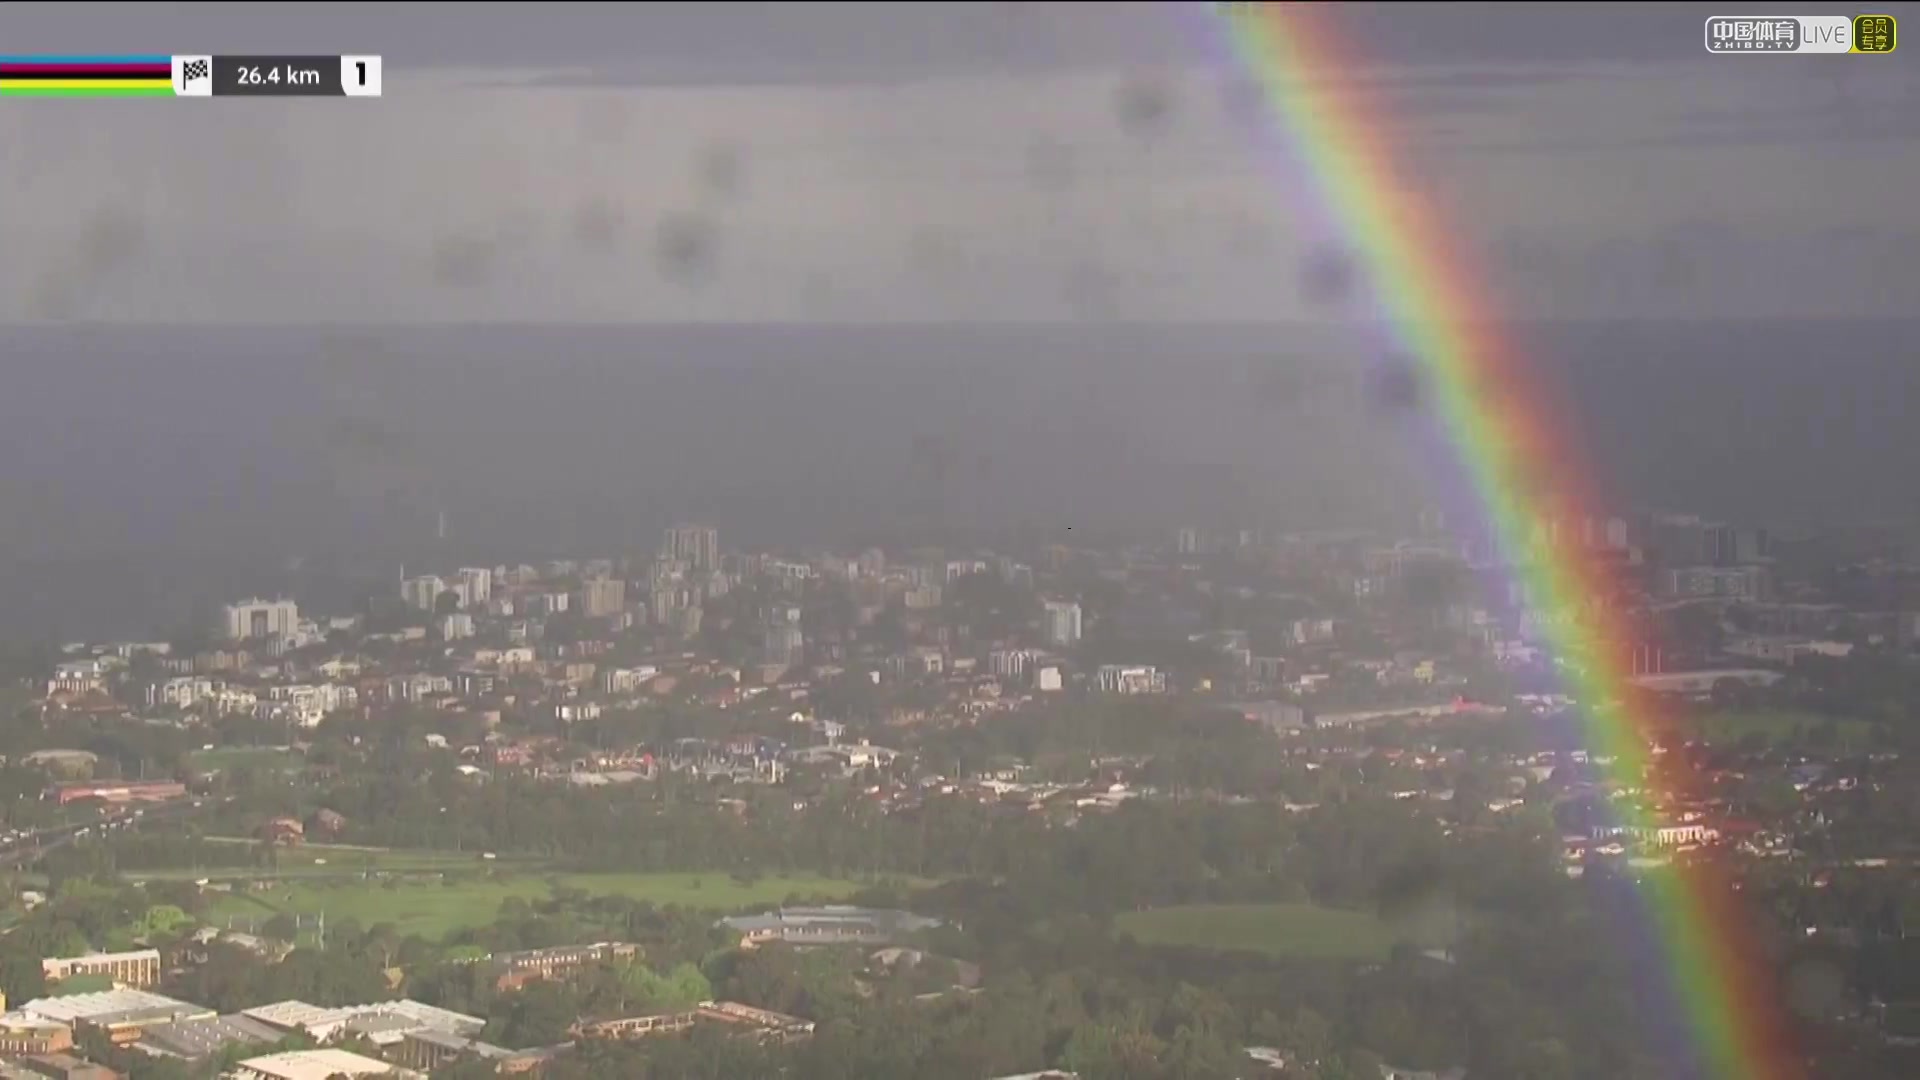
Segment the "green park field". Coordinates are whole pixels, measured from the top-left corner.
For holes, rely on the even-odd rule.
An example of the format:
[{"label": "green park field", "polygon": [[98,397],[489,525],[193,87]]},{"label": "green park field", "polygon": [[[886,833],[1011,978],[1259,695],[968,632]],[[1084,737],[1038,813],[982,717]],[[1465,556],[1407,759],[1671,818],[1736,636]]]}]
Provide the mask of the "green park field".
[{"label": "green park field", "polygon": [[1189,905],[1122,913],[1115,920],[1116,929],[1143,944],[1247,952],[1283,958],[1378,960],[1389,956],[1395,937],[1387,926],[1370,914],[1302,904],[1250,904],[1242,905]]},{"label": "green park field", "polygon": [[[216,866],[166,868],[128,872],[126,876],[138,881],[247,880],[266,878],[295,879],[360,879],[371,873],[404,874],[439,873],[479,873],[495,870],[535,870],[545,865],[537,859],[483,860],[478,853],[430,850],[383,849],[329,844],[309,844],[300,846],[274,849],[272,866],[246,866],[242,857]],[[231,845],[235,852],[251,853],[258,843],[246,837],[206,837],[210,844]]]},{"label": "green park field", "polygon": [[220,772],[243,768],[247,768],[276,772],[293,771],[304,767],[304,756],[290,749],[275,747],[224,746],[191,752],[188,756],[188,764],[193,769],[206,772]]},{"label": "green park field", "polygon": [[310,916],[323,914],[331,921],[353,918],[365,926],[391,921],[403,933],[438,939],[455,930],[492,923],[502,902],[515,896],[532,902],[549,897],[555,884],[597,895],[615,895],[652,903],[724,911],[780,902],[792,897],[823,901],[844,898],[867,886],[863,882],[809,875],[769,876],[746,882],[715,873],[665,873],[651,874],[530,872],[482,877],[449,877],[445,881],[369,880],[348,876],[328,880],[307,876],[276,882],[271,888],[215,897],[207,915],[208,922],[242,929],[282,913]]}]

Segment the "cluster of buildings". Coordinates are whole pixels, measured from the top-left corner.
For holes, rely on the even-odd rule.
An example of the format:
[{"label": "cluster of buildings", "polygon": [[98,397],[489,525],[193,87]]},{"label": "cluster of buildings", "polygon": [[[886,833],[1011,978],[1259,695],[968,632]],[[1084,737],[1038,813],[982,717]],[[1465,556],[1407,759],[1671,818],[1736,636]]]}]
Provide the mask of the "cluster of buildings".
[{"label": "cluster of buildings", "polygon": [[[583,1019],[570,1030],[571,1042],[517,1051],[482,1041],[485,1020],[405,998],[330,1008],[296,1000],[271,1002],[227,1014],[153,991],[162,974],[162,957],[156,949],[44,959],[43,968],[50,985],[81,976],[109,982],[111,989],[37,997],[0,1014],[0,1069],[17,1067],[43,1076],[119,1080],[119,1072],[84,1059],[77,1047],[90,1036],[104,1037],[112,1046],[158,1058],[202,1066],[240,1046],[262,1048],[221,1075],[239,1080],[330,1080],[337,1076],[423,1076],[452,1062],[484,1062],[500,1075],[534,1073],[584,1039],[630,1039],[682,1033],[696,1026],[710,1026],[762,1041],[786,1042],[811,1036],[815,1025],[810,1020],[733,1001],[703,1001],[692,1007],[603,1019]],[[631,943],[605,942],[498,954],[480,959],[498,992],[516,992],[537,981],[567,981],[602,965],[637,961],[641,950]],[[889,940],[930,923],[903,912],[837,908],[794,912],[792,917],[834,921],[838,933],[807,935],[807,944],[862,944]],[[295,1035],[315,1045],[307,1050],[270,1052],[274,1046]]]},{"label": "cluster of buildings", "polygon": [[[186,656],[159,642],[70,647],[48,682],[48,708],[135,713],[183,723],[237,712],[283,728],[289,742],[333,715],[372,718],[396,709],[439,716],[460,739],[436,735],[474,778],[520,769],[583,787],[642,782],[673,772],[725,783],[779,784],[812,768],[851,773],[892,762],[900,728],[977,723],[1055,695],[1183,699],[1229,710],[1277,733],[1504,710],[1475,698],[1475,679],[1551,674],[1554,623],[1581,613],[1540,610],[1516,559],[1585,559],[1615,591],[1589,600],[1649,612],[1692,604],[1739,612],[1745,630],[1727,633],[1718,651],[1654,640],[1630,642],[1636,683],[1653,692],[1704,699],[1731,682],[1764,689],[1800,658],[1845,656],[1862,637],[1920,634],[1920,617],[1903,621],[1801,594],[1777,596],[1776,540],[1766,532],[1680,515],[1538,521],[1522,552],[1499,552],[1425,514],[1413,536],[1182,528],[1168,546],[1092,549],[1053,545],[1015,555],[927,549],[791,556],[725,552],[712,526],[674,526],[651,557],[450,568],[400,576],[396,592],[359,616],[311,619],[291,599],[244,599],[221,613],[221,643]],[[656,701],[758,715],[769,721],[756,735],[581,751],[568,736],[581,725]],[[180,793],[164,783],[76,781],[54,792],[56,799],[159,800]],[[1753,587],[1710,584],[1744,574]]]},{"label": "cluster of buildings", "polygon": [[[645,781],[671,771],[728,783],[781,784],[805,768],[855,772],[891,761],[900,728],[978,723],[1055,695],[1200,700],[1280,733],[1503,710],[1476,697],[1476,685],[1552,676],[1556,624],[1585,612],[1541,609],[1520,564],[1545,558],[1582,560],[1602,585],[1586,602],[1631,610],[1617,626],[1647,626],[1671,608],[1704,607],[1725,629],[1717,646],[1653,639],[1628,642],[1635,682],[1652,692],[1702,699],[1735,684],[1764,690],[1801,659],[1844,657],[1862,640],[1920,640],[1920,619],[1815,595],[1777,573],[1782,541],[1765,531],[1674,514],[1539,520],[1519,551],[1501,551],[1427,513],[1412,536],[1182,528],[1168,545],[1094,549],[1052,545],[1020,552],[873,549],[802,556],[726,552],[712,526],[676,525],[646,559],[555,560],[541,565],[462,566],[400,576],[396,592],[362,615],[314,620],[289,599],[245,599],[222,612],[221,644],[184,656],[157,642],[72,647],[47,682],[49,708],[123,711],[179,720],[242,713],[297,733],[335,716],[375,717],[393,709],[444,717],[469,775],[522,768],[582,787]],[[584,757],[568,737],[580,725],[656,701],[764,717],[757,735],[605,749]],[[69,788],[59,798],[147,798],[137,784]]]},{"label": "cluster of buildings", "polygon": [[278,1002],[223,1016],[212,1009],[128,985],[108,990],[34,999],[0,1015],[0,1054],[16,1055],[31,1069],[35,1061],[70,1063],[74,1076],[117,1077],[113,1070],[82,1061],[72,1054],[77,1038],[93,1032],[116,1046],[155,1057],[193,1063],[207,1062],[236,1045],[269,1047],[296,1033],[322,1043],[353,1036],[379,1047],[391,1061],[325,1048],[241,1059],[230,1076],[276,1080],[324,1080],[336,1075],[412,1075],[405,1067],[409,1040],[445,1034],[471,1036],[484,1027],[484,1020],[405,1000],[342,1008],[323,1008],[296,1001]]},{"label": "cluster of buildings", "polygon": [[[71,646],[47,684],[49,707],[195,719],[242,714],[295,732],[341,714],[366,716],[397,707],[481,717],[490,727],[565,728],[644,701],[685,698],[721,709],[761,700],[805,703],[817,685],[863,679],[889,698],[918,686],[927,704],[892,702],[878,715],[829,717],[837,722],[900,724],[975,719],[1043,695],[1074,692],[1126,696],[1234,689],[1309,690],[1330,674],[1282,653],[1335,647],[1344,621],[1306,611],[1260,643],[1243,631],[1214,632],[1191,617],[1209,583],[1164,554],[1048,549],[1040,567],[992,552],[960,558],[919,550],[898,561],[879,549],[800,559],[724,554],[711,527],[682,526],[669,530],[657,556],[642,565],[600,558],[402,576],[391,611],[315,621],[289,599],[247,599],[223,610],[220,644],[184,656],[163,642]],[[1111,640],[1178,636],[1231,659],[1232,687],[1149,662],[1086,655],[1091,617],[1080,597],[1043,587],[1073,575],[1104,578],[1135,594],[1123,611],[1104,614]],[[955,610],[976,577],[1031,599],[1031,617],[994,628],[955,622]],[[705,649],[700,620],[744,581],[775,597],[750,611],[727,610],[728,641],[751,643],[724,656]],[[906,640],[884,645],[868,630],[886,619]],[[1170,590],[1189,594],[1162,618],[1152,612]]]},{"label": "cluster of buildings", "polygon": [[[682,696],[726,708],[760,691],[799,700],[820,683],[854,677],[884,688],[928,686],[939,692],[930,705],[890,705],[886,716],[830,718],[898,722],[975,718],[1045,694],[1081,692],[1123,696],[1205,693],[1322,699],[1320,712],[1372,707],[1367,681],[1394,691],[1392,704],[1444,702],[1475,666],[1536,664],[1557,623],[1580,613],[1540,610],[1522,563],[1546,558],[1582,560],[1614,594],[1589,600],[1629,606],[1740,605],[1764,628],[1727,642],[1725,658],[1774,665],[1846,648],[1835,632],[1860,627],[1852,612],[1779,594],[1778,540],[1765,531],[1678,514],[1538,520],[1521,551],[1496,550],[1483,538],[1453,534],[1430,512],[1414,535],[1389,540],[1365,533],[1276,534],[1267,530],[1181,528],[1170,546],[1087,550],[1053,545],[1027,553],[869,550],[794,557],[726,552],[711,525],[675,525],[651,557],[460,567],[401,576],[386,609],[353,616],[311,619],[292,598],[247,598],[222,609],[216,646],[179,656],[164,642],[71,647],[46,683],[54,707],[197,716],[245,714],[297,730],[334,715],[413,706],[471,712],[497,720],[573,724],[633,702]],[[1710,658],[1653,640],[1632,643],[1636,674],[1661,675],[1709,666]],[[979,579],[1026,599],[1016,622],[978,622],[965,600]],[[1184,642],[1222,662],[1170,665],[1128,644]],[[747,582],[762,599],[751,611],[720,603]],[[715,651],[712,620],[721,619],[728,648]],[[1919,617],[1884,630],[1920,636]],[[1446,649],[1428,645],[1437,630],[1453,640]],[[363,645],[390,644],[377,663]],[[1089,608],[1089,583],[1097,583],[1102,603]],[[1222,608],[1246,614],[1217,625]]]}]

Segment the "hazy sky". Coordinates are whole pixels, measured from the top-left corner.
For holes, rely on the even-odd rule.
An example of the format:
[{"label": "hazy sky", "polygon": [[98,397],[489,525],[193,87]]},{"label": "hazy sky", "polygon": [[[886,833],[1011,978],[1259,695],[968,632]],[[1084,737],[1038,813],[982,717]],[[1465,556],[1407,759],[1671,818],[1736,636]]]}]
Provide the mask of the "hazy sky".
[{"label": "hazy sky", "polygon": [[[730,4],[593,6],[291,5],[0,5],[4,52],[382,53],[386,61],[382,100],[7,101],[0,115],[0,320],[214,323],[949,321],[1294,319],[1328,314],[1301,299],[1301,266],[1337,242],[1303,215],[1302,178],[1260,147],[1273,126],[1199,5]],[[1920,49],[1889,56],[1719,57],[1701,47],[1702,7],[1436,5],[1343,8],[1340,23],[1365,65],[1343,76],[1403,127],[1402,181],[1428,188],[1515,316],[1908,314],[1920,296],[1920,234],[1910,210],[1920,183]]]}]

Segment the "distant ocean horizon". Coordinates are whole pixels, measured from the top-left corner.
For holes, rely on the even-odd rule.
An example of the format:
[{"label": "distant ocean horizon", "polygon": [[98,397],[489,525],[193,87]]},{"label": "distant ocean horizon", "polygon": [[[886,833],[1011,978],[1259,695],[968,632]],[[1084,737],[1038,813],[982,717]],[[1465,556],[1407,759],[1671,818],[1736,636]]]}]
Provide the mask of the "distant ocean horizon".
[{"label": "distant ocean horizon", "polygon": [[[1332,326],[1085,325],[220,328],[87,326],[0,329],[0,640],[159,634],[239,594],[290,592],[318,606],[342,605],[410,560],[641,554],[673,520],[711,520],[728,547],[830,546],[909,536],[1169,535],[1175,527],[1405,527],[1432,501],[1435,478],[1404,437],[1423,401],[1378,395],[1379,373],[1394,364],[1368,336]],[[1514,323],[1616,499],[1791,530],[1920,519],[1911,473],[1920,442],[1904,411],[1920,397],[1920,320]]]}]

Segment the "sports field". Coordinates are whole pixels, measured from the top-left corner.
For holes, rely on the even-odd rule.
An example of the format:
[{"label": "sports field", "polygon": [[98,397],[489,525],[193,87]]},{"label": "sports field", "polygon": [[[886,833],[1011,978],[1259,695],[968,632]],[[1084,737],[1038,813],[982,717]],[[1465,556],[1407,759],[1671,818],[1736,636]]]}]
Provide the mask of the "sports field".
[{"label": "sports field", "polygon": [[529,858],[485,859],[473,852],[372,848],[319,843],[275,849],[271,866],[248,865],[259,843],[247,837],[206,837],[209,844],[230,845],[232,856],[219,865],[132,871],[125,876],[137,881],[190,880],[230,881],[266,878],[303,879],[356,879],[375,872],[399,874],[426,873],[477,873],[500,869],[534,871],[545,865],[540,860]]},{"label": "sports field", "polygon": [[449,883],[405,880],[385,881],[345,877],[332,881],[309,878],[278,882],[272,889],[217,897],[206,916],[212,924],[244,929],[251,922],[258,925],[279,912],[303,915],[325,914],[329,921],[353,918],[365,926],[392,921],[402,933],[438,939],[453,930],[493,922],[501,903],[512,896],[534,901],[550,896],[553,883],[599,895],[616,895],[668,905],[727,911],[799,897],[809,900],[843,899],[867,886],[864,882],[807,875],[767,876],[745,884],[722,874],[676,873],[646,874],[529,874],[498,877],[449,878]]},{"label": "sports field", "polygon": [[1244,905],[1189,905],[1123,913],[1115,918],[1115,931],[1128,934],[1141,944],[1252,952],[1274,957],[1324,959],[1378,960],[1389,956],[1395,935],[1378,919],[1367,913],[1326,908],[1308,904],[1248,904]]},{"label": "sports field", "polygon": [[227,771],[240,768],[250,768],[274,772],[296,770],[305,766],[304,756],[290,749],[278,747],[223,746],[191,752],[188,756],[188,765],[195,770],[212,772]]}]

